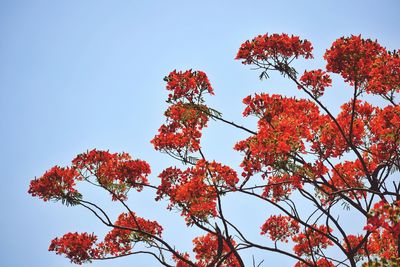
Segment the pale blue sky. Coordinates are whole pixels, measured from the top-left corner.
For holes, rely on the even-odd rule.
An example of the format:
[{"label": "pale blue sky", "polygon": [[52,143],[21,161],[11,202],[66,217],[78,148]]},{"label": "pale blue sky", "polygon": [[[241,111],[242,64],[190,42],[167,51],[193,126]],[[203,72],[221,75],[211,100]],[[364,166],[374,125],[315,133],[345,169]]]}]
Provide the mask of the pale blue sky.
[{"label": "pale blue sky", "polygon": [[[50,240],[69,231],[93,231],[101,235],[106,231],[90,214],[79,208],[69,208],[53,203],[44,203],[27,195],[29,181],[56,164],[65,165],[77,154],[91,148],[108,149],[113,152],[126,151],[151,163],[153,171],[152,181],[157,182],[156,176],[164,168],[174,163],[168,157],[153,150],[150,141],[163,121],[166,93],[162,78],[174,69],[200,69],[207,73],[215,89],[216,95],[209,98],[210,105],[221,111],[227,118],[246,123],[241,117],[243,97],[255,91],[281,92],[287,94],[299,94],[294,86],[279,78],[259,82],[257,73],[233,60],[237,50],[242,42],[258,34],[282,32],[299,35],[314,42],[316,61],[297,65],[311,69],[324,66],[321,56],[332,41],[343,35],[358,34],[378,40],[390,49],[400,48],[399,19],[400,1],[394,1],[190,1],[110,1],[0,0],[0,182],[0,202],[1,208],[0,231],[0,265],[7,267],[30,267],[71,266],[68,260],[47,251]],[[152,203],[153,196],[151,192],[132,196],[131,206],[141,215],[154,219],[163,216],[168,238],[175,241],[184,250],[191,250],[190,244],[193,233],[182,231],[183,220],[176,214],[164,215],[165,205]],[[246,135],[212,122],[205,134],[204,147],[207,155],[237,168],[240,158],[232,149],[233,144]],[[237,223],[258,232],[267,212],[259,209],[250,210],[246,203],[227,199],[227,209]],[[96,263],[92,266],[156,266],[155,262],[147,257],[132,257],[122,260]],[[341,82],[323,98],[333,109],[347,96]],[[285,261],[273,254],[256,254],[257,259],[265,259],[265,266],[281,266]],[[96,192],[89,192],[90,199],[102,198]],[[114,215],[118,210],[111,205],[106,205]],[[250,213],[255,213],[255,219],[248,220]]]}]

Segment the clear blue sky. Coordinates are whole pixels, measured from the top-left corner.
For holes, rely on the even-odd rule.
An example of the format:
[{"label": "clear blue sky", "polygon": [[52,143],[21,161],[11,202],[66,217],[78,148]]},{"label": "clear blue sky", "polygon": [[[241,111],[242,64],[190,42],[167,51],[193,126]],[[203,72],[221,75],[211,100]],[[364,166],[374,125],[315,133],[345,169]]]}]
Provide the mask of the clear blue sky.
[{"label": "clear blue sky", "polygon": [[[392,1],[210,1],[124,1],[0,0],[0,201],[1,208],[0,231],[0,265],[7,267],[34,267],[71,266],[68,260],[47,251],[50,240],[69,231],[93,231],[101,235],[106,231],[90,214],[79,208],[69,208],[53,203],[44,203],[27,195],[29,181],[54,165],[66,165],[78,153],[94,148],[128,152],[149,162],[153,169],[153,181],[157,182],[156,175],[164,168],[174,163],[167,156],[154,151],[149,142],[163,121],[166,93],[162,79],[170,70],[191,68],[206,71],[217,93],[209,103],[230,119],[246,123],[241,117],[242,108],[241,99],[252,92],[268,91],[296,94],[298,90],[281,78],[262,82],[257,80],[257,74],[233,60],[240,43],[258,34],[282,32],[299,35],[314,43],[316,60],[308,63],[308,69],[325,66],[320,57],[333,40],[343,35],[358,34],[378,40],[390,49],[400,48],[399,19],[400,1]],[[183,223],[178,214],[164,215],[165,205],[152,205],[153,194],[146,193],[132,197],[131,205],[141,215],[154,219],[163,216],[169,238],[186,250],[193,234],[181,231]],[[237,167],[240,157],[231,149],[233,144],[245,136],[234,130],[211,123],[204,141],[207,156]],[[236,202],[227,199],[227,208],[237,223],[257,232],[268,211],[268,207],[251,211],[256,214],[255,219],[247,220],[249,210],[243,202]],[[93,266],[156,266],[155,262],[147,257],[132,257],[122,260],[94,263]],[[347,97],[341,82],[323,99],[334,108],[341,99]],[[273,254],[257,254],[257,259],[265,259],[265,266],[281,266],[285,261]],[[88,196],[92,199],[101,198],[99,194],[91,191]],[[111,214],[117,213],[116,209],[109,205]]]}]

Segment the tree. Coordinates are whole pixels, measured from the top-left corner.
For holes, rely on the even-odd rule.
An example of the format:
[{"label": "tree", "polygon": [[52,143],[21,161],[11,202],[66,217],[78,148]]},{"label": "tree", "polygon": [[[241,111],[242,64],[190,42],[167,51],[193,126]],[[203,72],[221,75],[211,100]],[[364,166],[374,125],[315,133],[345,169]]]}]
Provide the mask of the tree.
[{"label": "tree", "polygon": [[[400,182],[398,178],[400,166],[400,108],[395,98],[400,90],[400,51],[388,51],[376,41],[356,36],[338,38],[325,53],[326,69],[306,70],[300,77],[291,62],[299,58],[312,59],[312,44],[307,40],[285,34],[264,34],[243,43],[238,51],[236,59],[261,71],[260,78],[268,78],[271,71],[276,71],[291,81],[306,97],[302,99],[262,93],[246,97],[243,101],[246,107],[242,115],[257,117],[257,130],[252,130],[224,119],[220,112],[206,105],[205,94],[213,95],[214,91],[205,73],[201,71],[173,71],[164,79],[170,92],[167,101],[170,105],[165,114],[167,119],[151,142],[158,151],[164,152],[188,166],[182,168],[170,167],[159,173],[160,183],[155,185],[149,183],[150,167],[146,161],[131,158],[127,153],[114,153],[94,149],[78,155],[68,167],[55,166],[30,184],[29,193],[46,201],[53,200],[68,205],[85,207],[111,229],[101,242],[93,233],[68,233],[51,241],[50,250],[64,255],[77,265],[97,259],[108,259],[141,253],[153,256],[164,266],[246,266],[241,254],[243,250],[255,249],[273,253],[279,253],[297,260],[296,267],[310,266],[400,266]],[[173,245],[163,238],[163,228],[158,222],[139,217],[127,204],[128,192],[134,190],[139,192],[144,189],[155,190],[156,200],[167,199],[169,203],[168,209],[178,209],[188,227],[198,227],[205,234],[193,240],[193,253],[177,251]],[[200,143],[203,129],[210,119],[227,124],[249,134],[248,138],[237,143],[234,148],[243,155],[241,176],[233,168],[206,158]],[[258,199],[279,210],[278,214],[269,216],[261,227],[260,235],[265,235],[265,244],[251,240],[223,214],[222,200],[227,194],[244,195]],[[76,188],[77,182],[85,182],[108,191],[113,201],[118,202],[126,209],[114,223],[100,206],[83,198]],[[333,84],[329,73],[339,74],[352,90],[353,97],[341,106],[338,115],[329,110],[322,99],[325,90]],[[343,208],[352,210],[354,216],[366,222],[360,232],[350,233],[340,219]],[[382,99],[384,104],[378,106],[365,100],[366,94]],[[305,202],[312,210],[302,209]]]}]

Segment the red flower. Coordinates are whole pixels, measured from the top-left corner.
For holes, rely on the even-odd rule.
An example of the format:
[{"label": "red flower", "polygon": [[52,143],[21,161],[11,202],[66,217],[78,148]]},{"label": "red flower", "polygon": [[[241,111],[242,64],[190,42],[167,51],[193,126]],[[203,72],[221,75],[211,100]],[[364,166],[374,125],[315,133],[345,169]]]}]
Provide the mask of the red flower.
[{"label": "red flower", "polygon": [[400,106],[388,106],[384,108],[376,110],[376,115],[371,119],[370,123],[372,145],[371,146],[371,153],[374,157],[374,161],[378,163],[383,162],[389,162],[397,160],[399,156],[398,152],[400,147],[399,139],[400,131]]},{"label": "red flower", "polygon": [[67,233],[62,237],[53,239],[49,248],[49,251],[54,251],[58,254],[64,254],[70,259],[72,263],[79,264],[79,265],[86,262],[90,262],[90,260],[98,257],[99,255],[98,251],[93,246],[95,245],[97,238],[95,235],[86,233]]},{"label": "red flower", "polygon": [[324,225],[318,226],[314,225],[312,226],[320,232],[318,232],[311,228],[307,228],[305,232],[302,232],[292,237],[292,239],[296,244],[293,249],[297,256],[310,255],[314,252],[328,247],[334,244],[326,235],[332,232],[332,229],[328,228]]},{"label": "red flower", "polygon": [[127,194],[130,188],[134,188],[139,191],[142,190],[143,186],[148,184],[147,176],[151,173],[150,167],[148,163],[142,160],[135,160],[131,159],[130,155],[126,153],[111,153],[107,151],[100,151],[96,149],[80,154],[72,161],[73,165],[81,174],[86,180],[93,176],[95,177],[97,182],[103,187],[109,190],[112,195],[113,200],[121,199],[123,200],[127,199]]},{"label": "red flower", "polygon": [[[152,240],[153,236],[161,237],[163,229],[156,221],[147,220],[137,216],[136,216],[135,212],[131,214],[121,213],[115,223],[116,227],[109,232],[105,237],[103,242],[99,244],[99,247],[104,254],[110,254],[114,256],[119,256],[128,254],[131,250],[135,242],[142,241],[147,242]],[[123,229],[117,227],[127,228]]]},{"label": "red flower", "polygon": [[[194,249],[193,250],[196,254],[196,259],[199,261],[195,264],[200,267],[207,266],[215,260],[215,259],[220,260],[226,256],[226,259],[222,261],[221,267],[236,267],[240,265],[233,253],[230,253],[231,250],[225,240],[221,240],[222,244],[222,248],[221,255],[217,255],[219,246],[218,236],[208,233],[207,235],[195,238],[193,241],[194,245]],[[231,241],[235,246],[235,243],[232,239]],[[230,254],[228,257],[228,252]],[[216,257],[219,256],[219,258]]]},{"label": "red flower", "polygon": [[271,240],[275,241],[279,240],[280,241],[288,242],[288,238],[292,236],[297,233],[298,233],[299,229],[299,223],[288,216],[277,215],[270,216],[261,228],[261,234],[264,235],[268,233],[268,234],[271,239]]},{"label": "red flower", "polygon": [[216,216],[216,200],[217,196],[216,187],[221,188],[234,190],[236,184],[239,180],[235,171],[228,167],[214,161],[210,163],[203,160],[199,160],[194,167],[186,169],[185,171],[171,167],[164,170],[159,176],[161,179],[161,184],[158,188],[157,195],[157,200],[167,196],[170,201],[169,208],[175,207],[181,209],[189,224],[191,223],[191,215],[200,220],[207,220],[207,218]]},{"label": "red flower", "polygon": [[200,110],[189,105],[181,103],[176,103],[178,104],[171,105],[165,113],[167,120],[167,124],[162,125],[159,129],[157,134],[151,142],[154,145],[155,149],[168,152],[172,152],[176,151],[177,154],[185,154],[185,151],[190,152],[194,152],[200,150],[200,144],[201,130],[207,126],[208,116]]},{"label": "red flower", "polygon": [[331,48],[326,51],[324,57],[327,62],[326,68],[328,71],[340,74],[346,82],[353,84],[356,82],[360,85],[368,80],[370,76],[370,71],[374,63],[375,59],[385,52],[385,49],[376,42],[369,39],[364,39],[360,36],[355,36],[338,38],[333,44]]},{"label": "red flower", "polygon": [[318,70],[307,71],[306,70],[300,80],[303,86],[308,87],[311,89],[311,93],[317,98],[323,95],[324,91],[326,87],[330,87],[332,83],[330,76],[320,69],[316,69]]},{"label": "red flower", "polygon": [[363,169],[361,162],[358,159],[353,162],[351,161],[345,161],[334,166],[333,173],[331,178],[326,185],[323,186],[325,191],[329,193],[336,192],[336,191],[347,190],[341,194],[343,194],[353,199],[357,199],[366,196],[366,191],[358,190],[365,188],[364,183],[366,179],[366,175]]},{"label": "red flower", "polygon": [[262,197],[267,198],[274,202],[277,202],[282,200],[287,199],[292,192],[297,189],[301,189],[303,187],[303,183],[301,180],[300,176],[294,175],[291,176],[287,174],[284,174],[280,176],[273,176],[267,177],[268,181],[267,185],[264,188],[262,195]]},{"label": "red flower", "polygon": [[368,219],[368,223],[365,229],[371,231],[375,231],[381,228],[385,229],[387,232],[393,236],[392,238],[396,239],[400,234],[400,201],[396,201],[391,204],[381,201],[375,204],[371,212],[371,216]]},{"label": "red flower", "polygon": [[316,133],[319,129],[321,121],[325,122],[325,117],[320,115],[318,107],[310,101],[302,99],[288,98],[279,95],[257,94],[254,97],[250,96],[246,97],[243,101],[247,106],[243,112],[244,116],[255,115],[258,119],[258,130],[257,134],[237,143],[235,149],[243,152],[247,155],[241,165],[244,169],[243,177],[265,170],[266,166],[281,168],[279,167],[288,162],[289,155],[295,153],[305,153],[305,140],[311,141],[315,140]]},{"label": "red flower", "polygon": [[175,207],[180,209],[187,220],[188,224],[191,224],[191,216],[193,216],[200,220],[207,220],[207,218],[216,216],[216,192],[214,187],[206,183],[207,174],[206,169],[200,168],[189,168],[184,171],[174,168],[168,168],[162,172],[159,176],[161,179],[161,184],[158,189],[157,194],[158,195],[157,199],[161,199],[165,196],[169,196],[170,203],[169,208]]},{"label": "red flower", "polygon": [[272,59],[281,58],[288,59],[292,57],[297,58],[301,56],[307,59],[312,57],[312,46],[310,42],[306,40],[301,40],[298,36],[283,34],[275,34],[269,35],[267,34],[258,36],[253,39],[242,44],[236,56],[236,59],[243,59],[242,64],[251,64],[257,61],[267,61]]},{"label": "red flower", "polygon": [[52,200],[65,200],[72,204],[76,199],[80,198],[79,192],[74,188],[76,180],[80,180],[78,172],[73,168],[63,168],[56,166],[45,172],[45,174],[37,179],[31,181],[28,193],[33,196],[37,196],[45,201]]},{"label": "red flower", "polygon": [[399,51],[395,51],[392,53],[384,53],[380,56],[376,58],[371,67],[369,74],[369,79],[366,88],[367,93],[379,94],[384,95],[396,92],[399,93],[400,91],[400,60]]},{"label": "red flower", "polygon": [[[359,246],[363,239],[363,236],[359,235],[358,236],[352,235],[348,235],[347,238],[350,244],[350,248],[344,241],[343,247],[344,246],[346,250],[350,252],[351,251],[355,249],[355,248]],[[365,251],[366,243],[363,244],[356,252],[357,256],[358,256],[362,257],[366,255],[366,249]]]},{"label": "red flower", "polygon": [[202,99],[202,94],[205,93],[214,94],[213,89],[209,81],[207,76],[204,72],[200,71],[196,71],[188,70],[184,72],[174,70],[164,79],[167,83],[167,90],[172,91],[168,97],[168,101],[182,101],[186,100],[192,103],[197,102]]},{"label": "red flower", "polygon": [[[336,266],[333,262],[326,259],[324,258],[320,258],[322,259],[317,260],[314,266],[319,267],[334,267]],[[308,265],[303,262],[297,262],[294,267],[307,267],[310,265]],[[308,263],[313,264],[313,262],[309,260],[306,260]]]}]

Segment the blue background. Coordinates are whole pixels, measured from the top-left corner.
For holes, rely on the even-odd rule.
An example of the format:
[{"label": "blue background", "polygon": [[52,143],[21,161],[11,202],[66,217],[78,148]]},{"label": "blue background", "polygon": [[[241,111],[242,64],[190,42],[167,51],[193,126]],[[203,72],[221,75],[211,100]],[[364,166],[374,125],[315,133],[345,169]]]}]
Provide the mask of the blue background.
[{"label": "blue background", "polygon": [[[400,48],[399,19],[400,2],[394,1],[124,1],[0,0],[0,195],[0,265],[7,267],[24,267],[71,266],[68,260],[47,251],[51,239],[70,231],[88,231],[103,235],[107,230],[86,211],[80,208],[67,208],[58,203],[44,203],[27,195],[29,181],[54,165],[67,165],[75,155],[93,148],[108,149],[112,152],[126,151],[151,163],[153,171],[151,182],[158,183],[156,176],[164,168],[177,163],[153,149],[149,142],[164,121],[162,115],[167,106],[165,101],[167,94],[162,78],[174,69],[184,70],[191,68],[206,71],[217,95],[208,98],[210,106],[222,111],[225,117],[254,128],[254,121],[242,118],[242,98],[254,92],[278,92],[288,95],[298,95],[298,90],[284,79],[274,76],[269,80],[260,82],[255,72],[233,60],[241,43],[259,34],[284,32],[299,35],[312,41],[315,48],[315,61],[296,63],[299,68],[320,68],[324,66],[322,55],[336,38],[356,33],[377,40],[390,49]],[[183,219],[175,212],[165,212],[165,203],[153,203],[154,191],[132,195],[129,203],[139,215],[153,219],[159,218],[166,229],[165,236],[183,251],[191,251],[191,239],[198,233],[192,229],[185,231]],[[246,134],[211,121],[203,141],[207,157],[229,164],[239,170],[240,155],[232,150],[232,146]],[[228,216],[248,232],[257,234],[271,207],[228,197],[225,202]],[[333,110],[337,110],[339,104],[349,98],[349,91],[340,80],[334,77],[335,84],[323,99]],[[95,262],[92,266],[157,266],[156,262],[147,256],[135,256],[108,262]],[[246,262],[250,262],[253,254],[258,261],[265,259],[263,266],[290,266],[293,262],[277,255],[256,252],[245,255]],[[122,210],[111,202],[106,194],[87,189],[87,199],[100,201],[115,216]]]}]

